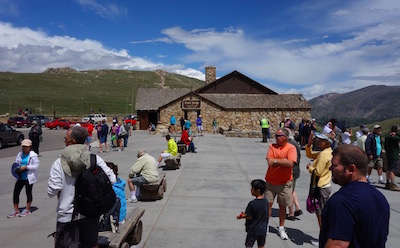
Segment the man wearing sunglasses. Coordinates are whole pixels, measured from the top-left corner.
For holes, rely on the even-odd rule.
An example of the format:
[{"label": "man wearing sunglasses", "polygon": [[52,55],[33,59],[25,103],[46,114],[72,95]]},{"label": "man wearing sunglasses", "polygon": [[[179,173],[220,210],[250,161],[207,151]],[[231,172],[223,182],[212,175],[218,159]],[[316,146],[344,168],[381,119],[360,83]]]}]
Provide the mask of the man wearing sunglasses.
[{"label": "man wearing sunglasses", "polygon": [[[269,216],[271,216],[271,207],[276,196],[279,207],[279,228],[278,233],[282,240],[287,240],[288,236],[285,230],[284,226],[286,215],[286,207],[290,206],[292,202],[292,183],[293,177],[292,172],[293,166],[297,161],[297,154],[296,147],[289,143],[288,142],[288,130],[284,129],[278,129],[276,133],[275,132],[276,143],[270,145],[267,154],[266,158],[268,162],[268,167],[265,178],[267,187],[265,195],[269,203]],[[267,234],[269,230],[269,227],[267,227]]]}]

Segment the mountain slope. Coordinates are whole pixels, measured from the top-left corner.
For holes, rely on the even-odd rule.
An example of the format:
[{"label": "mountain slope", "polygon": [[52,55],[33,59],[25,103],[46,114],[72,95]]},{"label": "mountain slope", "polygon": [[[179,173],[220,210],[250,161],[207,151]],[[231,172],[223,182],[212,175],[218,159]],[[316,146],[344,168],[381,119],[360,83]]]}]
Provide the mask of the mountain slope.
[{"label": "mountain slope", "polygon": [[331,118],[335,118],[346,122],[352,125],[357,125],[360,123],[367,123],[384,120],[392,118],[400,117],[400,86],[391,86],[373,85],[361,89],[343,94],[331,93],[314,98],[309,101],[312,106],[312,116],[318,119],[318,123],[324,123]]},{"label": "mountain slope", "polygon": [[140,87],[186,88],[191,88],[196,89],[204,85],[204,81],[162,71],[95,70],[85,71],[77,71],[71,68],[60,68],[54,69],[50,68],[43,73],[22,73],[0,72],[0,114],[8,113],[13,114],[17,113],[18,107],[32,109],[36,113],[41,113],[52,116],[54,110],[58,116],[67,115],[87,115],[92,108],[95,112],[104,112],[108,114],[124,114],[136,112],[135,105],[137,90]]}]

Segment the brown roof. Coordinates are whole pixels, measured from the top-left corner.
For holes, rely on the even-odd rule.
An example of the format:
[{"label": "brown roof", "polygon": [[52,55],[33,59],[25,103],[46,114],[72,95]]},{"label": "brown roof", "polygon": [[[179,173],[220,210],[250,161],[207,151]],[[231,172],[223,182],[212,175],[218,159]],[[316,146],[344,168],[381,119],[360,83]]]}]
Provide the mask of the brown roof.
[{"label": "brown roof", "polygon": [[198,94],[202,97],[226,109],[294,109],[311,109],[311,106],[305,98],[300,94],[285,94],[277,95],[255,94]]},{"label": "brown roof", "polygon": [[[279,95],[257,94],[199,94],[193,93],[207,100],[214,103],[224,109],[272,109],[270,110],[279,109],[311,109],[311,106],[303,96],[299,94],[283,94]],[[180,88],[174,89],[148,88],[139,88],[136,101],[136,110],[146,111],[151,110],[157,110],[162,106],[164,106],[190,93],[190,89],[184,89]]]},{"label": "brown roof", "polygon": [[141,111],[150,110],[158,110],[160,106],[166,105],[171,102],[184,95],[188,94],[192,90],[185,88],[166,89],[158,88],[139,88],[137,93],[136,104],[135,106],[136,110],[143,110]]}]

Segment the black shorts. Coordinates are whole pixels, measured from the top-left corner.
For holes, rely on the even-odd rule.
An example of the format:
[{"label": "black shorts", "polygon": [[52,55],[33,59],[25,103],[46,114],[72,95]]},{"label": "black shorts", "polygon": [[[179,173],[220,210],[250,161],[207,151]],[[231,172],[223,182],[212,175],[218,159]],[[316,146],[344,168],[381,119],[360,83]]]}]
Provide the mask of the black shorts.
[{"label": "black shorts", "polygon": [[245,246],[248,247],[253,247],[253,246],[256,240],[259,247],[265,245],[266,238],[266,234],[260,235],[251,235],[247,234],[246,239]]},{"label": "black shorts", "polygon": [[[56,232],[61,231],[64,227],[64,231],[66,231],[59,235],[62,236],[63,242],[71,245],[67,247],[93,247],[97,245],[98,233],[98,219],[89,218],[85,218],[80,220],[72,222],[65,223],[57,222]],[[57,234],[56,238],[59,238]]]},{"label": "black shorts", "polygon": [[387,160],[388,164],[388,170],[392,172],[396,172],[399,171],[399,167],[400,161],[398,160],[391,160],[389,159]]}]

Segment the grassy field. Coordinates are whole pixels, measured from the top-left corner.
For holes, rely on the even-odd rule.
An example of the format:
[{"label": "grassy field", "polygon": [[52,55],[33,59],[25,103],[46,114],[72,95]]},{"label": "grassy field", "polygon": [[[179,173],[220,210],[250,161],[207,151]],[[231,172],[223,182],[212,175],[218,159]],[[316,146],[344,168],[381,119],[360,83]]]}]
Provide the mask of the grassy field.
[{"label": "grassy field", "polygon": [[[16,114],[19,107],[33,109],[35,113],[42,113],[52,117],[54,109],[57,116],[83,116],[89,114],[91,109],[97,112],[103,112],[109,115],[119,115],[136,112],[135,105],[137,91],[139,87],[160,87],[161,78],[156,72],[150,71],[106,70],[97,70],[93,71],[84,71],[73,73],[22,73],[0,72],[0,114],[10,113],[11,115]],[[165,86],[172,88],[191,88],[196,89],[204,85],[203,81],[175,74],[166,73],[165,78]]]}]

